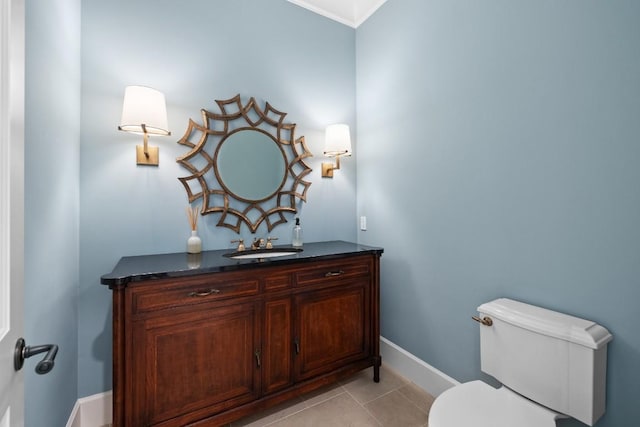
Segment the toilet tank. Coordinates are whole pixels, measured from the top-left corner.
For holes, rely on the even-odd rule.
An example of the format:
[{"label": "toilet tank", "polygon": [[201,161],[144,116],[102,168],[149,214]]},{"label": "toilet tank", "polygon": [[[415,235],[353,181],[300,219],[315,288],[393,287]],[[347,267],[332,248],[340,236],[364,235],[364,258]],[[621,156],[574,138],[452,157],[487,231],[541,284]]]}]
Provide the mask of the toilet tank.
[{"label": "toilet tank", "polygon": [[605,328],[593,322],[513,300],[502,298],[481,305],[478,309],[481,317],[490,317],[494,323],[490,326],[480,325],[481,360],[481,370],[494,377],[504,385],[522,395],[540,404],[581,421],[591,426],[604,414],[605,406],[607,344],[613,337]]}]

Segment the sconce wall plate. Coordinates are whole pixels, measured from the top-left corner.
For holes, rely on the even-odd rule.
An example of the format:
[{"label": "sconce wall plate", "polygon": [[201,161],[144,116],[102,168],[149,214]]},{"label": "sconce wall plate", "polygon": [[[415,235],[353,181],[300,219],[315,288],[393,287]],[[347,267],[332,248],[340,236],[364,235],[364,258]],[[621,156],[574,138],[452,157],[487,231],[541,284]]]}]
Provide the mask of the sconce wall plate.
[{"label": "sconce wall plate", "polygon": [[331,163],[323,162],[322,165],[322,177],[334,178],[333,177],[333,171],[335,168],[333,164]]},{"label": "sconce wall plate", "polygon": [[335,164],[328,162],[322,162],[322,177],[327,178],[333,178],[334,174],[333,171],[337,169],[340,169],[340,156],[336,156],[336,164]]},{"label": "sconce wall plate", "polygon": [[147,146],[147,151],[145,154],[145,149],[143,145],[136,145],[136,155],[137,165],[155,166],[159,166],[159,147],[155,146]]}]

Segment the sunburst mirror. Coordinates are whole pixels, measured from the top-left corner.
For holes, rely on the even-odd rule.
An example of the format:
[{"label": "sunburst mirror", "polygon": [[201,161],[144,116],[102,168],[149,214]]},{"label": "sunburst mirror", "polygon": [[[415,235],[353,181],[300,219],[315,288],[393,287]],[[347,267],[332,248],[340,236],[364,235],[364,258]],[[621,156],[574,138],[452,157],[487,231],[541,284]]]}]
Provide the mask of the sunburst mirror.
[{"label": "sunburst mirror", "polygon": [[306,201],[306,194],[311,183],[303,179],[312,171],[303,159],[312,156],[305,143],[304,137],[295,138],[295,124],[283,122],[286,114],[275,109],[267,101],[263,110],[252,96],[244,105],[239,94],[228,100],[216,100],[220,113],[211,112],[205,109],[201,109],[202,125],[190,119],[187,130],[178,143],[191,149],[176,160],[192,174],[178,178],[185,188],[190,204],[201,199],[202,206],[200,213],[204,215],[216,213],[221,215],[217,225],[230,228],[239,234],[243,222],[253,234],[263,221],[270,232],[278,224],[286,222],[285,213],[296,214],[296,201]]}]

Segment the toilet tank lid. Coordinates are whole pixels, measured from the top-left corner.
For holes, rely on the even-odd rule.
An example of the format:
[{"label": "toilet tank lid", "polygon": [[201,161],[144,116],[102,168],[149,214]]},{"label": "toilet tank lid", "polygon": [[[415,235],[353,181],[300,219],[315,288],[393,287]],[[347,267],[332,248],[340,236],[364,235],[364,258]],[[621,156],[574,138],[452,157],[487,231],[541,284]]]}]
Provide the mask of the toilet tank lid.
[{"label": "toilet tank lid", "polygon": [[542,334],[575,343],[593,349],[599,349],[609,342],[613,337],[606,328],[591,321],[513,300],[505,298],[501,298],[478,306],[478,312],[510,324]]}]

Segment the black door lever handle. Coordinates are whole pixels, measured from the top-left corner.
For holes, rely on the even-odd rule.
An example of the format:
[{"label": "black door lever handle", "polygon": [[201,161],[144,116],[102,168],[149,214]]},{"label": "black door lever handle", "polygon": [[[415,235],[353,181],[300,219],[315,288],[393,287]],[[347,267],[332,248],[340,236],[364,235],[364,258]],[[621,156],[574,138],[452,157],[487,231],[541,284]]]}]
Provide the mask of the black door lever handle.
[{"label": "black door lever handle", "polygon": [[58,346],[54,344],[50,344],[37,346],[26,346],[24,338],[19,338],[17,341],[14,353],[14,368],[17,372],[22,368],[25,359],[41,353],[48,352],[40,362],[38,362],[35,368],[35,372],[39,374],[45,374],[51,371],[54,366],[54,361],[58,351]]}]

